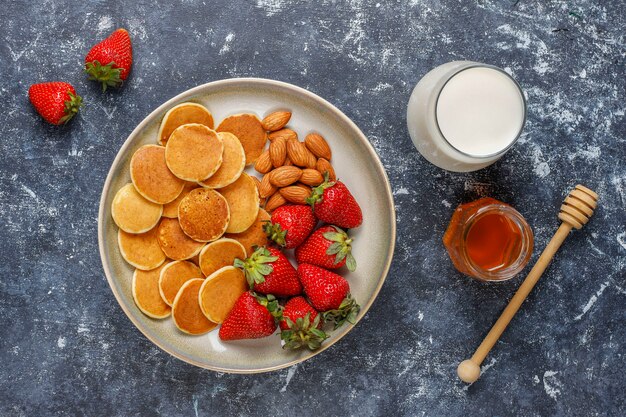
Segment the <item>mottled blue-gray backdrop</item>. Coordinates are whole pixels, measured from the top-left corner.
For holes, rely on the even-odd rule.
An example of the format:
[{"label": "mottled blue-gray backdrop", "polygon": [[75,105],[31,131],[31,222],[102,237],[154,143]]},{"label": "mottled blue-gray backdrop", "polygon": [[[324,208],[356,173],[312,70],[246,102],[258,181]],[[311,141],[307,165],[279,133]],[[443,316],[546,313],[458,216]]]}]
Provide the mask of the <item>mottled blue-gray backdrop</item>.
[{"label": "mottled blue-gray backdrop", "polygon": [[[113,1],[7,1],[0,10],[0,246],[0,414],[5,415],[317,415],[423,415],[625,416],[626,189],[624,1],[461,0],[365,1]],[[110,164],[129,132],[156,106],[178,93],[204,82],[233,77],[266,77],[294,83],[327,98],[356,122],[374,145],[388,171],[397,205],[398,245],[389,278],[368,315],[346,338],[318,357],[290,369],[257,376],[219,374],[189,366],[159,350],[134,328],[117,304],[104,278],[97,249],[96,222],[100,191]],[[535,229],[537,253],[557,227],[556,212],[565,193],[579,181],[599,192],[602,204],[588,226],[568,239],[554,262],[483,366],[483,377],[470,388],[456,381],[455,365],[475,348],[522,279],[497,285],[480,284],[454,271],[440,241],[454,206],[482,195],[497,197],[517,207]],[[515,77],[525,89],[529,104],[529,119],[521,141],[491,168],[469,174],[449,174],[430,165],[414,150],[405,125],[405,107],[414,84],[433,66],[462,58],[497,64]],[[125,88],[104,94],[80,72],[83,59],[91,45],[117,27],[127,27],[134,41],[135,67]],[[74,121],[62,128],[48,127],[28,105],[27,90],[31,83],[59,79],[72,82],[88,104]]]}]

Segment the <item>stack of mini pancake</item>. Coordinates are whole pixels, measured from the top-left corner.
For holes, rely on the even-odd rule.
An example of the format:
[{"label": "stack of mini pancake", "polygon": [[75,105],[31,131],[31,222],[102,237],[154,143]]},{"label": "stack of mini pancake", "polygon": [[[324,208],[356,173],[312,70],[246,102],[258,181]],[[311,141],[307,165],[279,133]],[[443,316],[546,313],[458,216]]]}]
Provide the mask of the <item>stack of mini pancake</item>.
[{"label": "stack of mini pancake", "polygon": [[150,318],[162,319],[171,315],[176,326],[185,333],[197,335],[210,331],[225,319],[235,301],[248,288],[243,272],[232,266],[236,258],[243,259],[252,252],[252,247],[267,245],[267,238],[261,226],[271,217],[259,205],[260,201],[255,179],[244,172],[245,166],[254,164],[265,147],[268,135],[255,114],[240,114],[227,117],[215,130],[212,113],[201,104],[188,102],[175,106],[164,115],[156,140],[157,144],[144,145],[135,151],[130,162],[131,181],[118,191],[112,202],[112,217],[119,228],[118,243],[123,258],[136,269],[133,275],[132,292],[137,307]]}]

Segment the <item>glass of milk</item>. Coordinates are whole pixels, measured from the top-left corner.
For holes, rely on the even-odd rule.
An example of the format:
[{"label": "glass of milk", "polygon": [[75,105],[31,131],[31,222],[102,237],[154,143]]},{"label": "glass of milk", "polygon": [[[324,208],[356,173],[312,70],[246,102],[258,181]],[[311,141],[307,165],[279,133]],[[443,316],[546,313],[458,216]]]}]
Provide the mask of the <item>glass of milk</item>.
[{"label": "glass of milk", "polygon": [[455,61],[437,67],[429,72],[418,82],[411,95],[407,110],[407,124],[410,135],[418,151],[429,161],[439,167],[450,171],[465,172],[481,169],[495,162],[514,144],[521,134],[526,118],[526,103],[523,92],[517,82],[503,70],[490,65],[468,61]]}]

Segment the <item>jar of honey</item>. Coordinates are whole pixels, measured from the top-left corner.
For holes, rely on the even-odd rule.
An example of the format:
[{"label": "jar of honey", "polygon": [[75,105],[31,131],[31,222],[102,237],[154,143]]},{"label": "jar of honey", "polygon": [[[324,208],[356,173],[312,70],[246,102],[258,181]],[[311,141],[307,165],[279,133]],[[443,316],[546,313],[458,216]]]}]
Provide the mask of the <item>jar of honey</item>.
[{"label": "jar of honey", "polygon": [[509,205],[492,198],[482,198],[473,202],[460,205],[455,211],[443,238],[443,242],[456,269],[465,274],[482,281],[500,281],[510,279],[521,271],[530,259],[533,247],[533,235],[530,227],[521,214]]}]

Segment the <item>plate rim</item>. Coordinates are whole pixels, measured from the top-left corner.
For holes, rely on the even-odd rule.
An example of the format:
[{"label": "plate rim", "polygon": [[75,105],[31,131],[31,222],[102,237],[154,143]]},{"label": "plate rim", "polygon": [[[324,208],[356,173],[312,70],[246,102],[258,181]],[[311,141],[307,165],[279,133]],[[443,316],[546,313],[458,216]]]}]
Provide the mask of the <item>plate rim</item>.
[{"label": "plate rim", "polygon": [[[98,243],[101,262],[108,284],[119,306],[134,326],[151,342],[160,349],[182,361],[201,368],[223,373],[242,374],[255,374],[284,369],[305,361],[321,353],[335,344],[351,331],[354,326],[365,316],[376,299],[388,275],[395,250],[396,238],[396,221],[395,204],[388,176],[383,164],[373,146],[357,125],[346,115],[329,101],[306,89],[286,82],[263,78],[248,77],[217,80],[199,85],[186,90],[163,102],[145,117],[139,123],[129,134],[120,148],[110,166],[102,189],[98,213]],[[391,216],[391,229],[390,250],[384,266],[382,275],[371,297],[366,304],[361,306],[361,312],[359,319],[331,343],[324,344],[321,348],[315,351],[309,351],[304,355],[283,364],[261,368],[245,369],[226,368],[204,364],[179,354],[162,345],[159,340],[150,336],[128,310],[114,286],[112,274],[105,256],[104,221],[106,196],[111,187],[113,169],[119,165],[123,155],[132,144],[134,138],[161,113],[168,108],[186,98],[201,94],[203,90],[216,87],[235,86],[239,84],[255,84],[266,87],[277,87],[291,91],[316,102],[347,124],[357,135],[374,161],[376,168],[384,180],[386,194]]]}]

